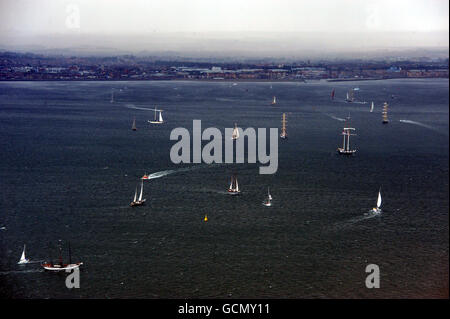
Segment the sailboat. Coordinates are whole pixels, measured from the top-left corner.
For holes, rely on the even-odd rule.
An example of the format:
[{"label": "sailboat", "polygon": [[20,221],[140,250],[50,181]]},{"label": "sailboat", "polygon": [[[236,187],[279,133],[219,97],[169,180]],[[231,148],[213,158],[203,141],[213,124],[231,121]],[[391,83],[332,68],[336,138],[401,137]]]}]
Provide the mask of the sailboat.
[{"label": "sailboat", "polygon": [[84,263],[80,262],[76,263],[72,263],[71,257],[71,253],[70,244],[69,245],[69,263],[64,265],[61,252],[61,246],[59,250],[60,250],[59,263],[54,264],[52,261],[48,262],[44,262],[41,266],[46,270],[51,271],[60,271],[71,270],[77,268],[78,268]]},{"label": "sailboat", "polygon": [[284,112],[282,115],[282,125],[280,137],[284,139],[287,139],[286,124],[287,120],[286,122],[286,115]]},{"label": "sailboat", "polygon": [[271,105],[275,105],[277,102],[276,100],[276,96],[273,96],[273,101],[272,99]]},{"label": "sailboat", "polygon": [[29,258],[28,260],[25,256],[26,245],[24,245],[24,248],[20,259],[18,263],[19,264],[25,264],[29,262]]},{"label": "sailboat", "polygon": [[372,101],[371,105],[370,112],[373,112],[374,108],[374,102]]},{"label": "sailboat", "polygon": [[271,203],[272,197],[270,193],[269,188],[268,189],[268,195],[266,199],[263,203],[264,206],[268,207],[272,206],[272,201]]},{"label": "sailboat", "polygon": [[348,91],[346,95],[346,99],[345,101],[350,103],[354,101],[354,90],[352,89]]},{"label": "sailboat", "polygon": [[[148,121],[149,123],[156,124],[160,124],[164,123],[162,116],[162,110],[157,110],[155,107],[155,116],[153,121],[149,120]],[[157,118],[157,112],[159,112],[159,116]]]},{"label": "sailboat", "polygon": [[145,204],[146,199],[142,199],[143,195],[143,181],[141,178],[141,188],[139,198],[137,198],[137,186],[136,189],[133,201],[130,204],[131,207],[140,206]]},{"label": "sailboat", "polygon": [[132,126],[132,130],[135,131],[137,130],[136,125],[136,123],[135,118],[134,118]]},{"label": "sailboat", "polygon": [[381,213],[381,206],[382,202],[381,193],[381,187],[378,194],[377,205],[377,207],[376,208],[372,208],[372,212],[377,213]]},{"label": "sailboat", "polygon": [[235,140],[239,138],[239,131],[236,123],[235,122],[235,126],[233,130],[231,139]]},{"label": "sailboat", "polygon": [[344,155],[352,155],[357,151],[355,150],[350,150],[350,135],[357,135],[355,134],[351,134],[351,130],[355,131],[355,128],[344,128],[343,133],[342,131],[343,139],[343,147],[337,149],[339,154]]},{"label": "sailboat", "polygon": [[114,103],[114,90],[112,90],[111,98],[110,103]]},{"label": "sailboat", "polygon": [[334,87],[331,93],[331,100],[334,100],[335,92],[335,90]]},{"label": "sailboat", "polygon": [[240,193],[239,187],[237,179],[235,175],[233,175],[231,179],[231,182],[229,187],[228,192],[230,195],[239,195]]},{"label": "sailboat", "polygon": [[385,124],[389,123],[387,112],[388,112],[388,103],[386,102],[385,101],[383,106],[382,113],[382,119],[383,117],[382,123]]}]

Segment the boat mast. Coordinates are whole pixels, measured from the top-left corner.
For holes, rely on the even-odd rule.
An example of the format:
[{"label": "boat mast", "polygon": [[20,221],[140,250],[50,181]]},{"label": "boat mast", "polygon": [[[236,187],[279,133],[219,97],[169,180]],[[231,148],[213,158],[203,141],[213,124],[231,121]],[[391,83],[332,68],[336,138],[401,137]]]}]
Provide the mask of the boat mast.
[{"label": "boat mast", "polygon": [[139,201],[143,200],[142,199],[143,191],[143,180],[141,180],[141,189],[139,197]]}]

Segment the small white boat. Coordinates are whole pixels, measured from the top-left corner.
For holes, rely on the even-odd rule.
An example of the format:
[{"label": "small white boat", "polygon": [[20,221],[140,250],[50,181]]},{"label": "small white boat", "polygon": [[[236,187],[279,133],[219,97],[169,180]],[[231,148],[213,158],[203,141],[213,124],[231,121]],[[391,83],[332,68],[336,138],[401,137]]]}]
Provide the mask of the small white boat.
[{"label": "small white boat", "polygon": [[276,96],[273,96],[273,101],[272,99],[271,105],[273,105],[277,104]]},{"label": "small white boat", "polygon": [[272,197],[270,193],[269,188],[268,189],[268,195],[266,199],[263,203],[264,206],[268,207],[272,206]]},{"label": "small white boat", "polygon": [[[164,121],[162,115],[162,110],[157,110],[155,107],[155,116],[153,121],[149,120],[148,121],[149,123],[154,124],[160,124],[164,123]],[[157,112],[159,112],[159,116],[157,116]]]},{"label": "small white boat", "polygon": [[28,260],[25,256],[26,245],[24,245],[24,248],[20,259],[18,263],[19,264],[25,264],[29,262],[29,258]]},{"label": "small white boat", "polygon": [[235,122],[235,126],[233,130],[231,139],[235,140],[239,138],[239,130],[236,123]]},{"label": "small white boat", "polygon": [[231,182],[228,190],[228,194],[233,195],[239,195],[241,191],[240,191],[237,179],[235,175],[233,175],[231,179]]},{"label": "small white boat", "polygon": [[381,194],[381,190],[380,188],[378,195],[377,203],[377,207],[373,208],[372,207],[372,212],[377,214],[381,213],[381,207],[382,201]]}]

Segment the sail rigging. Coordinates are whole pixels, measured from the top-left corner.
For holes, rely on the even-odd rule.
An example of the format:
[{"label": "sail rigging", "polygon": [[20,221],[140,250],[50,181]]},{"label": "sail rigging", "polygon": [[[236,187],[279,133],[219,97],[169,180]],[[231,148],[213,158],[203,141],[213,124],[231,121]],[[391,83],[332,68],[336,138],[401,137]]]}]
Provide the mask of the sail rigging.
[{"label": "sail rigging", "polygon": [[234,140],[238,139],[239,137],[239,130],[236,123],[235,122],[235,126],[232,133],[232,137],[230,137]]}]

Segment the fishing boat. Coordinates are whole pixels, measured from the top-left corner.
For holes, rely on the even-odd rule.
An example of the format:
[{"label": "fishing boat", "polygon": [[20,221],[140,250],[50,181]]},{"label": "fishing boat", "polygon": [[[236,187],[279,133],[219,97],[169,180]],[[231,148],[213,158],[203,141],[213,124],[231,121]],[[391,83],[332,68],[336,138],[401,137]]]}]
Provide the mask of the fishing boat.
[{"label": "fishing boat", "polygon": [[269,186],[268,188],[268,195],[266,199],[263,203],[264,206],[268,207],[272,206],[272,197],[269,190]]},{"label": "fishing boat", "polygon": [[237,179],[235,175],[234,174],[231,178],[231,182],[228,190],[228,194],[233,195],[239,195],[241,191],[240,191]]},{"label": "fishing boat", "polygon": [[54,263],[51,261],[42,263],[41,265],[45,270],[50,271],[59,271],[72,270],[78,268],[83,264],[82,262],[72,263],[71,257],[71,253],[70,244],[69,245],[69,263],[64,265],[62,257],[62,251],[60,246],[59,251],[60,249],[59,263]]},{"label": "fishing boat", "polygon": [[333,88],[331,92],[331,100],[334,100],[335,94],[335,89]]},{"label": "fishing boat", "polygon": [[381,187],[378,194],[377,205],[375,208],[372,208],[372,212],[375,213],[381,213],[381,206],[382,202],[381,193]]},{"label": "fishing boat", "polygon": [[146,200],[147,199],[142,199],[143,195],[143,181],[141,178],[141,188],[139,198],[137,198],[137,186],[136,189],[133,201],[130,204],[131,207],[140,206],[144,205]]},{"label": "fishing boat", "polygon": [[355,134],[350,134],[352,133],[350,132],[355,130],[355,128],[344,128],[342,133],[343,137],[343,147],[337,149],[338,153],[342,155],[352,155],[357,151],[355,150],[351,150],[350,147],[350,135],[357,135]]},{"label": "fishing boat", "polygon": [[286,124],[287,120],[286,122],[286,115],[284,112],[282,115],[282,125],[280,137],[284,139],[287,139]]},{"label": "fishing boat", "polygon": [[[160,124],[164,123],[162,115],[162,111],[164,110],[157,110],[155,107],[155,114],[153,122],[152,120],[148,120],[149,123],[156,124]],[[157,114],[159,111],[159,116],[157,116]]]},{"label": "fishing boat", "polygon": [[134,131],[136,131],[137,130],[136,125],[136,121],[134,117],[132,127],[133,132]]},{"label": "fishing boat", "polygon": [[234,128],[233,130],[231,139],[235,140],[239,138],[239,130],[236,123],[235,124]]},{"label": "fishing boat", "polygon": [[373,112],[374,108],[374,102],[372,101],[371,105],[370,112]]},{"label": "fishing boat", "polygon": [[276,96],[273,96],[273,101],[272,99],[271,105],[276,105],[277,103]]},{"label": "fishing boat", "polygon": [[25,264],[29,262],[29,258],[28,260],[25,256],[26,245],[24,245],[23,251],[20,259],[18,263],[16,264]]},{"label": "fishing boat", "polygon": [[388,103],[386,102],[385,101],[383,106],[382,113],[382,123],[385,124],[389,123],[387,112],[388,112]]}]

